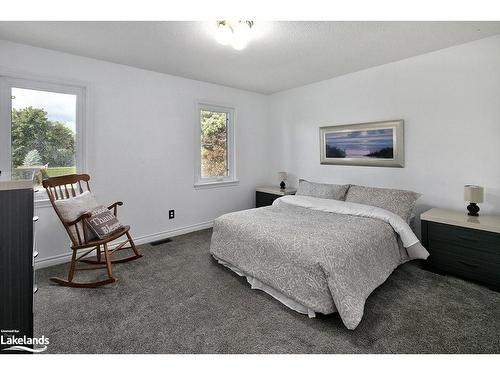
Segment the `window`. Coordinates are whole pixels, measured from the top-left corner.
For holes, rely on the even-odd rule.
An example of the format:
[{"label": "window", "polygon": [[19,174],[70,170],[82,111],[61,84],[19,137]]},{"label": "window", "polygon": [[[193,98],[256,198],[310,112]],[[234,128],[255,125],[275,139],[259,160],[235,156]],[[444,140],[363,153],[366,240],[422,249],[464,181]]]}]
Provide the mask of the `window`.
[{"label": "window", "polygon": [[43,176],[53,177],[75,173],[82,170],[82,125],[83,88],[79,87],[10,78],[0,77],[0,167],[2,179],[33,179],[35,187],[38,191],[35,197],[39,200],[46,198],[41,183]]},{"label": "window", "polygon": [[230,108],[216,106],[203,104],[199,104],[198,109],[198,127],[199,141],[197,144],[197,176],[195,186],[199,187],[206,186],[215,186],[236,183],[234,168],[234,110]]}]

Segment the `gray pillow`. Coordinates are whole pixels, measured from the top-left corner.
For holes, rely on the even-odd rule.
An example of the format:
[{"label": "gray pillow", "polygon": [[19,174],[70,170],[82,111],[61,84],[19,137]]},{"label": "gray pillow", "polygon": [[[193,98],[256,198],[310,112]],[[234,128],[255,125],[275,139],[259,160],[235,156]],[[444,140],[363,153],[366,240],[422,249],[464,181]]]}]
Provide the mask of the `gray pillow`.
[{"label": "gray pillow", "polygon": [[100,239],[105,238],[114,232],[123,227],[111,211],[107,207],[103,206],[99,206],[90,211],[91,217],[85,220],[92,233]]},{"label": "gray pillow", "polygon": [[416,200],[422,195],[415,192],[403,190],[371,187],[351,185],[347,193],[345,200],[347,202],[353,202],[382,208],[392,212],[400,216],[408,223],[415,207]]},{"label": "gray pillow", "polygon": [[297,190],[296,195],[311,196],[319,198],[331,199],[340,200],[344,200],[347,191],[349,187],[349,185],[328,184],[311,182],[301,179]]}]

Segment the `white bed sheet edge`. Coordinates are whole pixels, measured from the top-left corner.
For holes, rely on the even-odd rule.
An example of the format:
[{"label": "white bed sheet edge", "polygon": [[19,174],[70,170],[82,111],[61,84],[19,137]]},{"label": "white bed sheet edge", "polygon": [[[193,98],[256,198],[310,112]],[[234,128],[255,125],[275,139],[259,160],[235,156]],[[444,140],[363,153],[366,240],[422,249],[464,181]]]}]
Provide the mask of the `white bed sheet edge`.
[{"label": "white bed sheet edge", "polygon": [[245,273],[235,266],[223,260],[212,254],[215,260],[216,260],[222,265],[228,268],[234,272],[238,275],[246,278],[252,289],[261,290],[268,294],[286,306],[291,309],[302,314],[308,315],[309,318],[315,318],[317,313],[313,310],[303,305],[291,298],[278,291],[274,288],[249,275],[245,274]]}]

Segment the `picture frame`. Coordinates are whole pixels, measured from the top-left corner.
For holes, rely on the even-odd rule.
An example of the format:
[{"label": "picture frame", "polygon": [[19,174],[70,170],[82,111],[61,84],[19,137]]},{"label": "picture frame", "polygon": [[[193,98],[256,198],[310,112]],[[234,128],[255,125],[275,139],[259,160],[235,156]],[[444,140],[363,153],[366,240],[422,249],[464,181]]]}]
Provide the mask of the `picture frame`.
[{"label": "picture frame", "polygon": [[391,120],[386,121],[341,125],[320,127],[319,131],[320,139],[320,164],[363,166],[394,167],[404,167],[404,120]]}]

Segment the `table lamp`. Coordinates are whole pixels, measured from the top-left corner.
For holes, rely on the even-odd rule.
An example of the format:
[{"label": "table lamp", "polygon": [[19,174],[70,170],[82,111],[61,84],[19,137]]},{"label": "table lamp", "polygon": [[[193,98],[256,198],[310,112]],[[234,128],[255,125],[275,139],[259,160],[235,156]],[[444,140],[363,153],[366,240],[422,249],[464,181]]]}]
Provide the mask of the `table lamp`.
[{"label": "table lamp", "polygon": [[467,207],[469,216],[477,216],[480,209],[477,203],[482,203],[484,200],[484,188],[480,186],[472,185],[464,185],[464,201],[471,203]]},{"label": "table lamp", "polygon": [[279,172],[279,180],[281,180],[280,187],[282,190],[285,189],[286,185],[285,182],[287,179],[287,172]]}]

